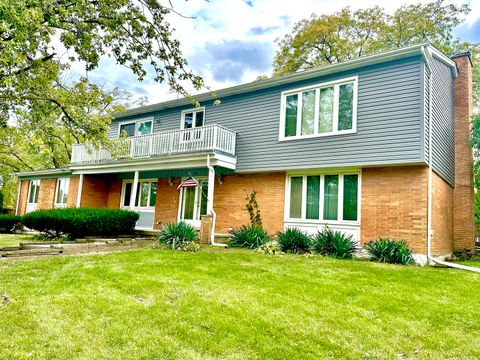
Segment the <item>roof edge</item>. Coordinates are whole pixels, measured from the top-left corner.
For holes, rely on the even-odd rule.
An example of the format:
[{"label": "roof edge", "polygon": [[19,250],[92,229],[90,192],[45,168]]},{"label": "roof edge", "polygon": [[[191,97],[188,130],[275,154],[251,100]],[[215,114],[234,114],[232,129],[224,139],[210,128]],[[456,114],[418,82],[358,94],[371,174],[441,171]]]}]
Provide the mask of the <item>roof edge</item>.
[{"label": "roof edge", "polygon": [[57,168],[53,169],[37,170],[32,171],[18,172],[14,173],[13,175],[20,179],[37,177],[41,177],[59,175],[68,175],[72,174],[72,171],[68,168]]},{"label": "roof edge", "polygon": [[[422,43],[402,48],[392,50],[354,59],[341,63],[334,64],[323,67],[306,70],[282,76],[269,78],[264,80],[255,81],[226,88],[215,91],[217,97],[224,97],[272,87],[292,82],[304,80],[320,76],[328,75],[333,73],[357,68],[384,62],[391,61],[416,55],[421,55],[423,47],[430,47],[447,59],[454,62],[438,50],[434,48],[428,43]],[[118,114],[114,114],[115,119],[119,119],[174,107],[192,104],[191,98],[185,98],[176,99],[130,109]],[[213,98],[211,92],[196,95],[193,97],[201,101],[205,101]]]}]

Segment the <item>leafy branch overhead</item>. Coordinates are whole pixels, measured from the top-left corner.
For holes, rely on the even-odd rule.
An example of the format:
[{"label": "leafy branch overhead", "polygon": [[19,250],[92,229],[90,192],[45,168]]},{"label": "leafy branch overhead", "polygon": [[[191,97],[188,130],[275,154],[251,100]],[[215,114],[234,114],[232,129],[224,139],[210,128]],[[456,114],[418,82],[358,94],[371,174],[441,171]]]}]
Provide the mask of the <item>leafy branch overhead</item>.
[{"label": "leafy branch overhead", "polygon": [[[447,54],[452,54],[465,51],[472,51],[474,62],[478,61],[480,54],[480,44],[475,44],[462,41],[454,36],[454,28],[462,23],[466,14],[470,13],[470,8],[467,4],[459,5],[448,3],[442,0],[437,0],[426,4],[404,5],[391,14],[379,6],[353,11],[348,7],[332,14],[313,15],[308,19],[302,20],[295,24],[292,31],[277,41],[278,48],[273,63],[275,76],[282,75],[310,68],[343,62],[355,58],[410,45],[428,42]],[[474,86],[474,96],[476,104],[480,104],[480,70],[475,67]]]}]

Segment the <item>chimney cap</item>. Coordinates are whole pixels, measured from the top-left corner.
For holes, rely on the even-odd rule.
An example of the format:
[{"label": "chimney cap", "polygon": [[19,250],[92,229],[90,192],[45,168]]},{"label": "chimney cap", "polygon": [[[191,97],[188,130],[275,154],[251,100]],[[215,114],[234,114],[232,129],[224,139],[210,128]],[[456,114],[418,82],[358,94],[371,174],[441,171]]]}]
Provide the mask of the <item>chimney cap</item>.
[{"label": "chimney cap", "polygon": [[453,59],[463,57],[468,57],[470,63],[473,68],[472,55],[470,51],[465,51],[467,52],[463,52],[450,56],[452,60]]}]

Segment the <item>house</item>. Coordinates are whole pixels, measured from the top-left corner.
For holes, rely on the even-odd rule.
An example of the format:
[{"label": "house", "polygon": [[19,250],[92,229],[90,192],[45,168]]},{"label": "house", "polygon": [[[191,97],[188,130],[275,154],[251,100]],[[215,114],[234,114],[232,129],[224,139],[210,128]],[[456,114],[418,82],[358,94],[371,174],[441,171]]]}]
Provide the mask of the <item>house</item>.
[{"label": "house", "polygon": [[[113,153],[106,149],[93,150],[86,144],[74,144],[71,162],[68,168],[19,173],[17,213],[22,214],[36,209],[68,206],[131,209],[139,212],[138,229],[157,229],[167,223],[183,220],[203,230],[208,238],[212,229],[217,234],[226,234],[230,228],[249,222],[246,196],[255,191],[264,226],[271,233],[291,226],[314,232],[326,225],[352,235],[362,243],[384,236],[406,240],[418,255],[444,255],[474,246],[472,155],[469,145],[472,104],[472,67],[469,53],[460,54],[450,58],[428,44],[421,44],[320,68],[232,87],[216,92],[222,103],[215,105],[210,93],[198,96],[202,107],[193,107],[189,99],[179,99],[131,109],[117,116],[110,126],[111,138],[128,135],[116,141],[118,149]],[[195,179],[197,186],[187,187],[182,182],[189,178]]]}]

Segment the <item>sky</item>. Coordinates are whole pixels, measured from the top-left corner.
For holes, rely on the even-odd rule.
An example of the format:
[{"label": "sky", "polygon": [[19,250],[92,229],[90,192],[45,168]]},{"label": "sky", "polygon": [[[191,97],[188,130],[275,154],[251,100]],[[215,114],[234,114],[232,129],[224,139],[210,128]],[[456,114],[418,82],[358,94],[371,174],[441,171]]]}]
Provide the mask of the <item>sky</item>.
[{"label": "sky", "polygon": [[[193,0],[189,1],[175,0],[172,2],[176,11],[189,18],[182,17],[172,13],[168,19],[175,30],[173,35],[180,41],[182,53],[189,63],[190,69],[203,77],[207,85],[213,90],[253,81],[260,75],[271,75],[273,58],[276,50],[275,39],[281,38],[290,31],[295,23],[304,18],[309,18],[312,13],[321,14],[330,14],[350,5],[353,10],[379,5],[392,12],[401,5],[420,2],[408,0],[398,1],[360,0],[298,0],[294,1],[278,0]],[[139,82],[129,69],[115,64],[113,59],[105,57],[101,60],[99,68],[87,74],[90,80],[110,88],[117,87],[129,91],[136,97],[146,97],[150,104],[177,98],[176,94],[170,92],[167,86],[153,81],[153,74],[148,75],[143,82]],[[465,22],[455,30],[455,34],[464,40],[474,42],[480,42],[480,0],[468,1],[472,9]],[[70,76],[76,77],[85,75],[82,64],[72,64]],[[193,93],[193,88],[187,88]]]}]

